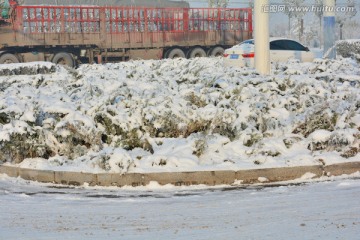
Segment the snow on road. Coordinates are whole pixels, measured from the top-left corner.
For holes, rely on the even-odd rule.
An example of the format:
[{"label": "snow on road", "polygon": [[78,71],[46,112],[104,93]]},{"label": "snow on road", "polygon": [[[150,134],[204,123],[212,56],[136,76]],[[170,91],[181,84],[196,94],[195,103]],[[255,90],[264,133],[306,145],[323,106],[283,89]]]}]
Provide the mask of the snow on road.
[{"label": "snow on road", "polygon": [[165,239],[300,239],[358,239],[360,224],[360,179],[339,179],[331,181],[288,186],[264,187],[258,186],[233,188],[227,187],[208,188],[202,187],[160,187],[155,185],[139,188],[101,188],[97,189],[85,187],[69,188],[61,188],[46,184],[29,183],[23,180],[0,177],[0,239],[37,239]]}]

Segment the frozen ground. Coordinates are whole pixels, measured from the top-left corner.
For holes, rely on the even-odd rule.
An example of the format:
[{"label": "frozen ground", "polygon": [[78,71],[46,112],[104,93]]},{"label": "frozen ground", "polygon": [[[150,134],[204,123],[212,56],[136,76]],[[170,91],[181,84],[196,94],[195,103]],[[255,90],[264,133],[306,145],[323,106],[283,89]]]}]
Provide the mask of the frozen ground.
[{"label": "frozen ground", "polygon": [[96,172],[164,172],[226,169],[231,170],[335,163],[360,160],[360,68],[358,63],[352,59],[324,60],[318,59],[311,63],[300,63],[292,61],[273,65],[273,73],[269,76],[259,76],[254,70],[247,68],[223,68],[222,58],[199,58],[190,60],[185,59],[136,61],[115,64],[95,65],[83,65],[77,69],[66,69],[47,63],[16,64],[0,66],[0,162],[28,168]]},{"label": "frozen ground", "polygon": [[18,179],[10,179],[2,175],[0,179],[0,239],[34,240],[65,239],[75,240],[80,239],[176,239],[193,240],[246,239],[358,239],[360,226],[360,179],[341,179],[288,186],[266,187],[262,186],[242,187],[219,187],[215,188],[159,186],[155,184],[139,188],[91,188],[87,187],[69,188],[61,188],[51,185],[31,183]]}]

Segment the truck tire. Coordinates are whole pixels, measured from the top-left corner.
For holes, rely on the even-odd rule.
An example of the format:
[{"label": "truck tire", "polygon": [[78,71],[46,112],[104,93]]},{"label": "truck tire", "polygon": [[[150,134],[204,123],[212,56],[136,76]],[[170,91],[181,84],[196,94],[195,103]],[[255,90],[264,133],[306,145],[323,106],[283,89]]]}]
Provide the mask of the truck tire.
[{"label": "truck tire", "polygon": [[6,53],[7,54],[3,54],[0,58],[0,64],[6,64],[17,63],[21,62],[19,60],[14,54]]},{"label": "truck tire", "polygon": [[74,67],[75,65],[74,59],[73,58],[71,54],[65,52],[61,52],[56,54],[55,55],[52,60],[53,63],[61,65],[65,65],[70,67]]},{"label": "truck tire", "polygon": [[175,49],[172,49],[168,52],[166,57],[170,59],[179,58],[185,58],[185,54],[182,50],[178,48],[173,48]]},{"label": "truck tire", "polygon": [[222,56],[225,50],[223,49],[225,48],[220,47],[216,47],[212,49],[211,48],[209,56],[218,57],[218,56]]},{"label": "truck tire", "polygon": [[201,48],[200,47],[196,47],[192,49],[188,55],[188,58],[205,57],[207,56],[207,55],[205,51]]}]

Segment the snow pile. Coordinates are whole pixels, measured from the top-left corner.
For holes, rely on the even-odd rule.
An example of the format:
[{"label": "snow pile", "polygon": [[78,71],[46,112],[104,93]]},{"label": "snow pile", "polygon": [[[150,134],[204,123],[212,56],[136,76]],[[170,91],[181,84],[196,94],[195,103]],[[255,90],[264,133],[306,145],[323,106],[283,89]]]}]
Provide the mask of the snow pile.
[{"label": "snow pile", "polygon": [[0,78],[0,161],[25,167],[46,169],[100,172],[137,172],[182,171],[273,167],[354,161],[360,161],[360,74],[359,65],[351,59],[332,60],[317,60],[313,63],[290,62],[274,66],[273,75],[265,77],[248,68],[223,68],[221,58],[199,58],[191,60],[181,59],[154,61],[136,61],[124,63],[99,65],[84,65],[75,70],[47,64],[36,63],[29,67],[33,73],[43,68],[53,69],[46,74],[26,75],[13,75],[24,65],[18,64],[10,67],[3,65],[0,70],[8,68],[10,72]]}]

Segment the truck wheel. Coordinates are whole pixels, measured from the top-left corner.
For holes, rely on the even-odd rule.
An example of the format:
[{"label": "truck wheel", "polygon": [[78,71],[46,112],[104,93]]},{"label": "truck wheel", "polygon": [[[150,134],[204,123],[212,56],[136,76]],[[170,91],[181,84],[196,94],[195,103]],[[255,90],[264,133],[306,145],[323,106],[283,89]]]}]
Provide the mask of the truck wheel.
[{"label": "truck wheel", "polygon": [[5,64],[18,63],[20,62],[18,58],[13,54],[12,54],[6,53],[8,54],[3,54],[0,58],[0,64]]},{"label": "truck wheel", "polygon": [[61,52],[56,54],[55,55],[52,60],[53,63],[61,65],[65,65],[70,67],[74,67],[75,65],[73,57],[72,58],[71,54],[65,52]]},{"label": "truck wheel", "polygon": [[217,47],[213,48],[210,52],[209,56],[213,56],[215,57],[222,56],[224,52],[224,48],[220,47]]},{"label": "truck wheel", "polygon": [[170,53],[172,49],[167,49],[164,53],[163,58],[168,58],[169,54]]},{"label": "truck wheel", "polygon": [[178,48],[175,48],[171,50],[167,53],[167,58],[171,59],[178,58],[185,58],[185,54],[182,50]]},{"label": "truck wheel", "polygon": [[188,58],[204,57],[206,57],[207,56],[205,51],[201,48],[199,47],[195,47],[197,48],[193,48],[190,52],[190,54],[188,54]]}]

